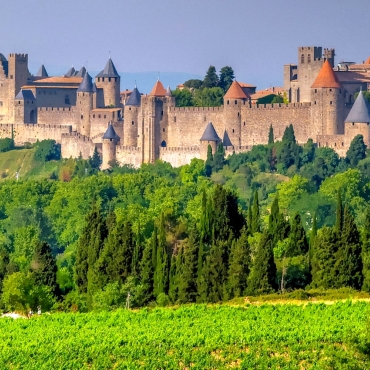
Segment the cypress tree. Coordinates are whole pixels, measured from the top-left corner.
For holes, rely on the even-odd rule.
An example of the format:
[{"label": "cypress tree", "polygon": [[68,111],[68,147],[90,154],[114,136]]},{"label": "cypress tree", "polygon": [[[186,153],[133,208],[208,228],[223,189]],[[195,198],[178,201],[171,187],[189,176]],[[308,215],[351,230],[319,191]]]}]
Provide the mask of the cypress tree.
[{"label": "cypress tree", "polygon": [[362,252],[363,272],[363,281],[362,290],[370,293],[370,208],[367,208],[366,213],[364,227],[362,231]]},{"label": "cypress tree", "polygon": [[100,155],[96,147],[95,146],[92,158],[90,160],[91,167],[95,169],[99,169],[100,165],[101,167],[102,161]]},{"label": "cypress tree", "polygon": [[227,265],[225,265],[225,255],[228,249],[228,241],[217,240],[215,245],[212,246],[203,266],[200,277],[199,294],[201,302],[210,302],[214,303],[222,300],[224,295],[224,290],[227,277]]},{"label": "cypress tree", "polygon": [[140,260],[141,262],[143,252],[142,243],[140,235],[140,223],[139,221],[138,227],[138,231],[136,237],[132,262],[132,274],[137,277],[141,276],[140,275]]},{"label": "cypress tree", "polygon": [[75,272],[75,282],[78,289],[80,293],[87,293],[88,278],[87,277],[89,264],[88,263],[88,250],[90,245],[95,238],[95,234],[97,226],[100,221],[100,215],[95,203],[90,211],[87,215],[85,219],[85,225],[83,229],[77,245],[76,255]]},{"label": "cypress tree", "polygon": [[270,125],[270,127],[268,137],[268,144],[273,144],[274,142],[274,134],[272,125]]},{"label": "cypress tree", "polygon": [[252,216],[251,233],[253,234],[260,231],[260,212],[259,205],[258,194],[257,189],[254,194],[254,198],[252,210]]},{"label": "cypress tree", "polygon": [[252,215],[253,202],[252,197],[249,202],[247,217],[247,231],[249,235],[253,234],[252,229],[253,216]]},{"label": "cypress tree", "polygon": [[52,253],[50,246],[46,242],[37,241],[34,248],[34,252],[30,266],[30,269],[35,279],[35,283],[38,285],[45,285],[51,288],[51,291],[56,295],[59,291],[59,287],[57,283],[57,268],[56,261]]},{"label": "cypress tree", "polygon": [[355,289],[360,289],[362,284],[362,268],[360,235],[354,220],[354,218],[349,209],[345,206],[344,210],[343,227],[339,249],[336,254],[336,260],[335,267],[337,287],[351,287]]},{"label": "cypress tree", "polygon": [[312,253],[311,269],[312,281],[312,287],[316,288],[319,287],[327,289],[336,287],[336,274],[334,269],[339,241],[338,234],[335,229],[327,227],[323,227],[317,235]]},{"label": "cypress tree", "polygon": [[315,211],[313,217],[312,228],[310,233],[309,248],[309,265],[311,266],[312,257],[313,253],[314,245],[315,245],[315,241],[317,234],[317,220],[316,213]]},{"label": "cypress tree", "polygon": [[225,150],[223,146],[222,141],[217,147],[217,149],[213,159],[213,166],[212,171],[218,171],[222,169],[225,163]]},{"label": "cypress tree", "polygon": [[289,222],[286,221],[283,214],[280,212],[278,200],[278,196],[276,196],[273,202],[271,207],[271,211],[269,217],[269,227],[268,229],[273,239],[273,247],[275,247],[278,241],[281,241],[288,237],[290,228]]},{"label": "cypress tree", "polygon": [[205,164],[205,173],[207,177],[210,177],[212,173],[212,170],[214,161],[212,152],[212,148],[211,145],[208,145],[207,150],[207,158]]},{"label": "cypress tree", "polygon": [[[149,302],[153,299],[154,270],[153,261],[153,240],[150,240],[144,249],[140,267],[141,279],[141,284],[143,288],[143,296],[142,303],[145,304]],[[151,238],[153,239],[153,234]]]},{"label": "cypress tree", "polygon": [[219,81],[218,75],[217,75],[215,67],[211,65],[208,69],[205,77],[203,81],[202,88],[208,88],[215,87],[218,85]]},{"label": "cypress tree", "polygon": [[308,251],[309,247],[305,231],[303,227],[300,215],[296,213],[292,221],[290,232],[289,239],[288,247],[286,253],[286,257],[294,257],[300,255],[305,255]]},{"label": "cypress tree", "polygon": [[272,237],[269,232],[265,231],[263,234],[257,250],[257,252],[254,261],[252,270],[249,276],[248,283],[248,293],[253,295],[264,294],[270,293],[276,291],[278,287],[277,282],[277,278],[276,274],[277,272],[276,265],[274,259],[273,250]]},{"label": "cypress tree", "polygon": [[238,240],[233,242],[231,250],[229,262],[228,277],[227,290],[229,299],[242,296],[245,292],[247,287],[247,280],[250,270],[251,258],[251,254],[250,247],[248,241],[248,235],[245,227],[243,227],[241,234]]},{"label": "cypress tree", "polygon": [[169,271],[170,265],[169,258],[167,250],[167,245],[165,232],[164,227],[164,218],[163,214],[161,215],[160,226],[158,236],[157,255],[155,268],[154,273],[154,293],[155,297],[162,293],[168,294],[169,282]]},{"label": "cypress tree", "polygon": [[335,230],[340,234],[342,230],[343,224],[343,207],[342,202],[341,195],[340,191],[338,191],[337,196],[337,204],[336,215],[336,219]]},{"label": "cypress tree", "polygon": [[102,288],[100,277],[95,265],[99,258],[103,248],[106,237],[108,232],[105,220],[103,218],[100,212],[98,212],[96,220],[96,226],[94,230],[92,230],[92,237],[90,243],[88,247],[88,261],[87,282],[88,304],[89,306],[91,303],[91,299],[93,295],[98,289]]},{"label": "cypress tree", "polygon": [[198,262],[199,246],[199,239],[195,229],[190,230],[189,238],[183,248],[181,248],[181,257],[179,253],[178,262],[179,262],[177,271],[178,279],[178,299],[183,303],[196,301],[197,291]]},{"label": "cypress tree", "polygon": [[172,303],[175,303],[178,298],[179,280],[179,275],[181,272],[181,262],[183,259],[182,253],[182,249],[181,246],[177,255],[173,254],[172,254],[170,266],[169,277],[169,288],[168,295]]},{"label": "cypress tree", "polygon": [[346,159],[347,163],[349,163],[351,167],[356,167],[359,161],[365,158],[366,156],[366,146],[364,142],[363,137],[362,135],[357,135],[352,141],[348,150],[346,154]]}]

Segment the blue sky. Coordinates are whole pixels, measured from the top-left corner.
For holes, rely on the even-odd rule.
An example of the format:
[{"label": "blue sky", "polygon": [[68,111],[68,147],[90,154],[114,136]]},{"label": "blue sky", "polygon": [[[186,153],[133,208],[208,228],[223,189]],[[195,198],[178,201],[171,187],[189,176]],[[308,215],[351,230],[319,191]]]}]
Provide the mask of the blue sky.
[{"label": "blue sky", "polygon": [[370,45],[367,28],[370,9],[370,0],[305,0],[222,0],[65,0],[61,1],[43,0],[8,0],[1,3],[2,21],[0,25],[1,42],[0,51],[6,56],[12,52],[29,53],[30,73],[35,73],[42,62],[50,74],[60,74],[68,70],[72,63],[77,68],[85,64],[92,73],[102,70],[110,53],[117,68],[122,75],[122,88],[131,88],[137,79],[140,91],[148,92],[160,71],[162,83],[173,86],[188,77],[203,76],[210,64],[215,65],[218,70],[227,64],[233,67],[237,80],[255,84],[261,89],[273,85],[278,86],[283,84],[283,64],[296,63],[298,46],[322,46],[336,49],[336,63],[341,60],[361,62],[370,56]]}]

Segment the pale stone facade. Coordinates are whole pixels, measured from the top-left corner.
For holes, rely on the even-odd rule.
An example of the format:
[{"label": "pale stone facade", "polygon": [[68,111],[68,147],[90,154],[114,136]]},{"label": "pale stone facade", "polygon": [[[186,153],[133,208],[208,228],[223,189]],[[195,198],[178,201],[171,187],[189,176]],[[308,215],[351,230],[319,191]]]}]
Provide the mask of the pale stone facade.
[{"label": "pale stone facade", "polygon": [[[31,76],[28,70],[28,56],[24,54],[11,54],[7,59],[0,53],[0,137],[14,137],[17,144],[52,138],[62,145],[62,157],[90,157],[96,147],[103,153],[103,168],[107,168],[112,160],[138,167],[142,163],[148,163],[161,159],[177,166],[189,163],[192,158],[205,158],[209,143],[215,151],[216,143],[200,139],[210,121],[218,138],[228,135],[227,153],[247,151],[254,145],[267,143],[269,128],[273,127],[276,141],[281,139],[286,127],[292,123],[298,143],[305,143],[310,137],[320,146],[330,146],[343,156],[355,134],[361,133],[370,148],[370,137],[366,123],[358,122],[344,123],[352,107],[355,92],[370,90],[370,60],[360,64],[346,63],[334,67],[334,49],[323,49],[319,47],[299,47],[298,52],[298,64],[284,65],[284,88],[289,104],[257,105],[251,101],[248,91],[235,81],[225,96],[223,106],[206,108],[198,107],[178,108],[174,99],[158,80],[150,94],[141,96],[136,87],[123,102],[120,93],[120,78],[111,59],[93,81],[84,68],[76,72],[73,68],[62,77],[49,77],[43,65],[36,76]],[[108,121],[117,137],[103,138],[109,128]],[[334,81],[334,85],[327,86],[325,78]]]}]

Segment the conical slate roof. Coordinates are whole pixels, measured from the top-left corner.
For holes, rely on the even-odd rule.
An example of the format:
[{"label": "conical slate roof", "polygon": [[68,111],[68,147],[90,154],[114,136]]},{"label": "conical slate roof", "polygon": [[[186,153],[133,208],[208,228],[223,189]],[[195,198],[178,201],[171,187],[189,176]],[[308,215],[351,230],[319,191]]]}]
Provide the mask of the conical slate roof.
[{"label": "conical slate roof", "polygon": [[84,77],[86,73],[86,68],[83,66],[78,72],[77,70],[75,76],[78,77]]},{"label": "conical slate roof", "polygon": [[224,98],[229,99],[246,99],[248,98],[246,94],[244,92],[239,84],[236,80],[234,80],[225,95]]},{"label": "conical slate roof", "polygon": [[230,139],[226,130],[224,132],[222,143],[223,141],[223,146],[227,147],[232,146],[231,140]]},{"label": "conical slate roof", "polygon": [[65,75],[65,77],[71,77],[75,75],[76,71],[74,67],[72,66]]},{"label": "conical slate roof", "polygon": [[200,137],[200,141],[221,141],[221,140],[217,134],[212,123],[213,122],[209,122],[201,138]]},{"label": "conical slate roof", "polygon": [[95,77],[120,77],[110,57],[103,71],[102,71]]},{"label": "conical slate roof", "polygon": [[370,123],[370,104],[365,98],[362,92],[361,90],[351,109],[349,113],[345,122],[368,123]]},{"label": "conical slate roof", "polygon": [[172,93],[169,85],[166,90],[166,96],[172,97]]},{"label": "conical slate roof", "polygon": [[109,124],[107,129],[104,135],[103,134],[103,139],[113,139],[118,140],[120,139],[118,135],[116,133],[112,125],[110,124]]},{"label": "conical slate roof", "polygon": [[326,60],[323,65],[314,82],[311,87],[312,88],[339,88],[341,87],[339,82],[333,70],[331,65],[328,60]]},{"label": "conical slate roof", "polygon": [[90,93],[93,92],[94,87],[93,86],[92,78],[87,71],[84,76],[82,81],[77,90],[77,92],[86,92]]},{"label": "conical slate roof", "polygon": [[35,98],[32,91],[30,90],[20,90],[20,91],[15,98],[17,100],[35,100]]},{"label": "conical slate roof", "polygon": [[42,64],[38,71],[36,75],[36,77],[48,77],[48,74],[43,64]]},{"label": "conical slate roof", "polygon": [[151,96],[162,97],[166,96],[166,91],[162,83],[158,80],[157,81],[149,95]]},{"label": "conical slate roof", "polygon": [[136,86],[135,87],[131,93],[126,103],[126,105],[133,106],[140,106],[141,104],[141,96]]},{"label": "conical slate roof", "polygon": [[1,53],[0,54],[0,61],[2,62],[6,61],[4,62],[7,62],[7,60],[5,56]]}]

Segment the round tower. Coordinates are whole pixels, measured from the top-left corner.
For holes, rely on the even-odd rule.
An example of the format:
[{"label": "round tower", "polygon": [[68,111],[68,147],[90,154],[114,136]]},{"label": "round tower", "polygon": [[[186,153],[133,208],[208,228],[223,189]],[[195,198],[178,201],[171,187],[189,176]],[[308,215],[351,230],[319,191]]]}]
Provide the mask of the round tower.
[{"label": "round tower", "polygon": [[101,88],[103,92],[103,101],[104,107],[121,107],[120,98],[120,77],[110,57],[103,71],[98,74],[95,79],[96,86],[99,90]]},{"label": "round tower", "polygon": [[90,113],[93,108],[93,86],[92,79],[88,72],[86,72],[80,85],[77,91],[77,108],[79,116],[78,117],[79,122],[78,126],[78,130],[82,135],[89,136],[91,131]]},{"label": "round tower", "polygon": [[138,117],[139,112],[141,103],[141,96],[136,86],[133,90],[124,107],[124,116],[123,139],[123,146],[132,146],[137,147],[138,133],[139,124]]},{"label": "round tower", "polygon": [[118,135],[116,133],[111,123],[109,123],[108,127],[102,139],[102,162],[101,169],[107,169],[111,167],[111,165],[112,161],[116,160],[116,147],[120,139]]},{"label": "round tower", "polygon": [[370,147],[370,104],[364,96],[361,90],[351,109],[345,121],[345,135],[347,142],[348,147],[355,136],[362,135],[364,142],[369,149]]},{"label": "round tower", "polygon": [[224,97],[224,111],[223,113],[225,130],[226,130],[230,141],[233,146],[241,146],[241,110],[242,106],[248,101],[248,96],[244,92],[238,82],[234,80]]},{"label": "round tower", "polygon": [[221,140],[214,128],[212,122],[209,122],[201,138],[200,139],[200,155],[201,159],[206,160],[207,158],[208,146],[210,146],[212,150],[212,155],[214,155],[215,154],[217,150],[217,146],[221,143]]},{"label": "round tower", "polygon": [[344,134],[344,127],[345,101],[344,90],[341,86],[329,61],[326,60],[311,87],[312,122],[313,134],[316,135],[329,135]]}]

